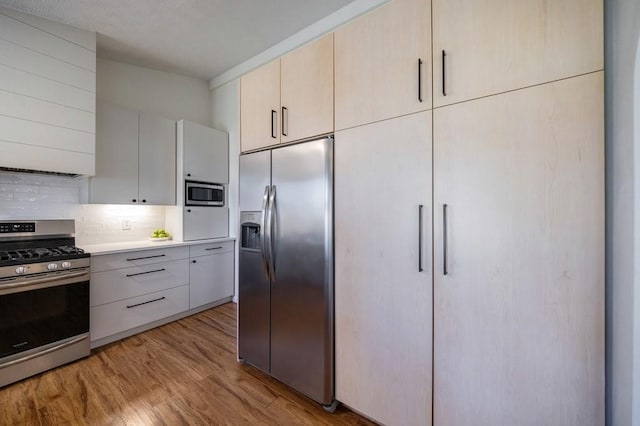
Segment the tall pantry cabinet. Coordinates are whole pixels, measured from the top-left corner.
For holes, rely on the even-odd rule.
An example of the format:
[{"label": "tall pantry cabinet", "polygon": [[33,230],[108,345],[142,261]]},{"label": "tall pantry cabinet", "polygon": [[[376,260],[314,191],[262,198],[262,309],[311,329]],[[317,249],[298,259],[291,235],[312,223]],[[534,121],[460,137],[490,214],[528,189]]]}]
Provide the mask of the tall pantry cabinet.
[{"label": "tall pantry cabinet", "polygon": [[[336,196],[336,394],[339,401],[385,424],[485,425],[506,424],[602,424],[604,420],[604,301],[603,99],[602,0],[554,2],[535,0],[525,2],[453,0],[396,0],[335,31]],[[412,39],[411,43],[376,42],[377,51],[370,53],[372,42],[380,38],[375,25],[391,25],[403,14],[405,31],[389,32],[389,38]],[[415,27],[423,9],[434,13],[422,28],[432,28],[433,53],[429,37]],[[415,65],[376,78],[376,70],[394,61]],[[404,93],[410,96],[411,107],[395,107]],[[362,89],[354,75],[369,82]],[[406,48],[420,46],[408,58]],[[425,261],[419,266],[420,251]]]}]

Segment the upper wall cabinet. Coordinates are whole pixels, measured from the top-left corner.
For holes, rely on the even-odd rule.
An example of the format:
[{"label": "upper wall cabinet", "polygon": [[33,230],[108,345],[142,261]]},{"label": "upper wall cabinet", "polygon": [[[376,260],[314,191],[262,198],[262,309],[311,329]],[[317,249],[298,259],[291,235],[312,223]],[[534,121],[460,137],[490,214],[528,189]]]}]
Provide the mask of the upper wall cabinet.
[{"label": "upper wall cabinet", "polygon": [[392,2],[342,27],[335,32],[335,126],[338,130],[429,109],[432,105],[431,82],[431,0],[393,0]]},{"label": "upper wall cabinet", "polygon": [[280,107],[280,59],[277,59],[247,74],[241,78],[241,98],[240,102],[241,114],[241,147],[243,152],[280,143],[278,122],[277,118]]},{"label": "upper wall cabinet", "polygon": [[500,0],[477,1],[469,0],[433,0],[433,54],[434,76],[434,106],[440,106],[600,70],[603,68],[603,0],[568,0],[560,1],[532,0],[522,1]]},{"label": "upper wall cabinet", "polygon": [[5,9],[0,7],[0,153],[0,167],[7,167],[75,174],[93,175],[95,168],[95,85],[96,38],[95,33],[81,30],[51,21]]},{"label": "upper wall cabinet", "polygon": [[90,180],[90,202],[101,204],[175,205],[176,159],[176,138],[175,121],[165,118],[117,106],[100,103],[97,110],[97,149],[96,176]]},{"label": "upper wall cabinet", "polygon": [[333,127],[333,33],[281,57],[281,142],[287,142],[331,132]]},{"label": "upper wall cabinet", "polygon": [[178,176],[187,180],[224,184],[229,183],[229,159],[228,134],[222,131],[184,120],[180,120],[177,125],[178,145]]},{"label": "upper wall cabinet", "polygon": [[241,143],[243,152],[266,147],[283,142],[293,141],[331,132],[333,131],[333,34],[329,34],[255,70],[241,78]]}]

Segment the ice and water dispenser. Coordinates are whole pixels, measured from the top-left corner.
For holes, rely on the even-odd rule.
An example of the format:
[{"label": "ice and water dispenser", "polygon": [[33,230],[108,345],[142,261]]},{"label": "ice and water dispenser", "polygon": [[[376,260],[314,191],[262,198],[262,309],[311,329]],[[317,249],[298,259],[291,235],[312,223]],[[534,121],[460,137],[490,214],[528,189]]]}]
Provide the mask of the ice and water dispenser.
[{"label": "ice and water dispenser", "polygon": [[261,229],[260,225],[262,212],[256,211],[258,212],[241,212],[240,218],[241,234],[241,249],[256,250],[261,250]]}]

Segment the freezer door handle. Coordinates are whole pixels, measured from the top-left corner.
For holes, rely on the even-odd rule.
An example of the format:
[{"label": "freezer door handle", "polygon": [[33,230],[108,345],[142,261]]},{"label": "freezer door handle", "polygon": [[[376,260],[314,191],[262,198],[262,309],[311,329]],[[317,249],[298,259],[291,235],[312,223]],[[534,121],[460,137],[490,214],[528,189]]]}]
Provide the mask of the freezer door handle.
[{"label": "freezer door handle", "polygon": [[269,230],[268,257],[268,262],[270,266],[270,274],[274,279],[276,274],[275,267],[275,238],[277,238],[277,218],[276,195],[276,186],[273,184],[269,198],[268,209],[269,224],[268,225]]},{"label": "freezer door handle", "polygon": [[269,184],[265,188],[263,198],[261,214],[261,230],[262,238],[260,250],[261,251],[262,259],[263,270],[265,274],[265,278],[269,281],[269,268],[267,258],[267,252],[266,248],[268,243],[267,226],[268,221],[267,212],[269,196]]}]

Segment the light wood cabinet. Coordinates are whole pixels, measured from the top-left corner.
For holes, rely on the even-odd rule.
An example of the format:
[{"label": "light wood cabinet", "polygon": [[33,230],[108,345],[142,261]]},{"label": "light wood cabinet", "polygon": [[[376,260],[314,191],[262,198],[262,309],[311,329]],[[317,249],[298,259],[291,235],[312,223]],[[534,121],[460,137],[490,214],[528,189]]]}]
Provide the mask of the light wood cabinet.
[{"label": "light wood cabinet", "polygon": [[333,34],[329,34],[309,44],[286,55],[281,58],[281,142],[287,142],[327,133],[333,131]]},{"label": "light wood cabinet", "polygon": [[241,132],[241,148],[243,152],[266,147],[283,142],[288,142],[328,133],[333,130],[333,34],[329,34],[297,49],[243,76],[241,80],[240,100],[241,116],[240,122]]},{"label": "light wood cabinet", "polygon": [[280,107],[280,58],[269,63],[241,77],[240,99],[241,116],[240,120],[241,134],[241,148],[243,152],[270,146],[280,142],[280,128],[278,119]]},{"label": "light wood cabinet", "polygon": [[388,4],[336,30],[335,35],[335,129],[339,130],[359,125],[430,109],[432,105],[431,72],[431,0],[394,0]]},{"label": "light wood cabinet", "polygon": [[600,72],[434,110],[434,221],[435,225],[434,326],[434,425],[559,424],[602,425],[604,421],[604,248],[603,73]]},{"label": "light wood cabinet", "polygon": [[336,399],[383,424],[425,425],[431,422],[432,333],[431,178],[431,112],[424,112],[337,132],[335,147],[335,279]]},{"label": "light wood cabinet", "polygon": [[603,69],[603,0],[571,0],[551,2],[544,0],[513,1],[507,0],[492,0],[480,2],[471,0],[433,0],[433,34],[434,106],[440,106],[578,75]]},{"label": "light wood cabinet", "polygon": [[214,243],[190,246],[189,278],[190,282],[190,300],[189,305],[190,309],[224,299],[232,298],[234,291],[234,254],[233,250],[234,242],[230,242]]},{"label": "light wood cabinet", "polygon": [[176,138],[175,121],[162,117],[100,102],[97,108],[96,174],[90,181],[89,203],[101,204],[175,205],[176,199],[175,191],[176,155]]}]

